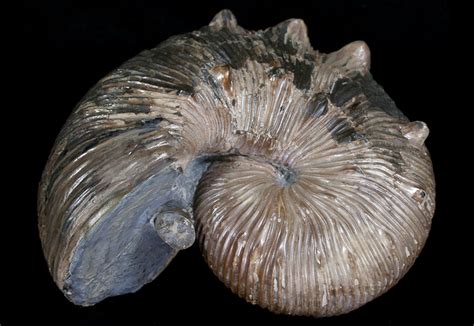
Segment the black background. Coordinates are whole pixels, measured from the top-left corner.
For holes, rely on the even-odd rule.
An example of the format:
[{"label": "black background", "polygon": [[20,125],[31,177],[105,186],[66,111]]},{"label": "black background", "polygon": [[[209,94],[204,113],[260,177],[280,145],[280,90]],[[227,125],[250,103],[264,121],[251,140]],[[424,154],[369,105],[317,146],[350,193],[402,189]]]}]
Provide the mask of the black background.
[{"label": "black background", "polygon": [[[7,266],[7,275],[2,281],[0,320],[1,325],[18,324],[31,317],[34,323],[73,325],[141,324],[152,325],[211,322],[226,324],[230,322],[306,324],[328,325],[342,323],[359,324],[397,325],[407,321],[427,322],[437,319],[466,317],[473,300],[469,297],[461,300],[459,293],[472,285],[456,271],[456,231],[454,202],[456,194],[450,182],[450,159],[456,152],[447,135],[446,111],[455,109],[450,106],[452,96],[450,71],[454,69],[449,32],[449,9],[446,1],[306,1],[298,4],[294,1],[286,1],[287,8],[266,0],[258,3],[237,1],[188,4],[183,1],[168,1],[164,7],[159,1],[116,1],[112,4],[59,1],[24,2],[22,44],[17,53],[22,62],[20,69],[22,95],[17,110],[24,131],[16,138],[20,142],[28,142],[27,151],[22,147],[18,159],[10,162],[19,167],[23,162],[21,177],[27,183],[13,187],[12,202],[16,207],[12,225],[1,229],[7,230],[6,244],[2,249],[2,266]],[[57,133],[74,106],[92,85],[107,73],[142,50],[154,46],[172,35],[192,31],[208,23],[217,12],[224,8],[232,9],[242,27],[249,29],[263,29],[289,18],[302,18],[306,22],[313,47],[323,52],[331,52],[352,41],[360,39],[366,41],[372,51],[372,74],[410,119],[426,121],[431,131],[427,144],[433,159],[437,182],[437,208],[428,242],[413,268],[393,289],[374,301],[347,315],[321,319],[275,315],[240,299],[221,284],[205,264],[196,245],[180,254],[159,277],[136,293],[109,299],[91,308],[76,307],[65,299],[50,277],[41,249],[36,226],[36,194],[38,181]]]}]

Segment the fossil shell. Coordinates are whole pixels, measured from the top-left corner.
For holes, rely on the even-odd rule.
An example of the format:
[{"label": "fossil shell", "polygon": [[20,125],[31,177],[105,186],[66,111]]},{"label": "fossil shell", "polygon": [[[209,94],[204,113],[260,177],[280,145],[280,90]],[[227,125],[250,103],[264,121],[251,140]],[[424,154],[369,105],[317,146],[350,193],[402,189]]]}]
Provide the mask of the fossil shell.
[{"label": "fossil shell", "polygon": [[59,288],[76,304],[91,305],[107,297],[135,291],[158,275],[179,250],[189,247],[194,241],[196,229],[203,255],[212,270],[232,291],[248,301],[279,313],[319,316],[343,314],[357,308],[388,290],[408,271],[425,243],[434,211],[435,185],[429,153],[423,143],[429,132],[424,122],[410,122],[370,76],[370,51],[363,41],[354,42],[333,53],[324,54],[312,49],[303,20],[292,19],[266,30],[254,32],[243,29],[229,11],[224,10],[207,26],[195,32],[173,37],[151,50],[143,52],[98,82],[77,106],[59,135],[44,172],[38,198],[40,236],[51,273]]}]

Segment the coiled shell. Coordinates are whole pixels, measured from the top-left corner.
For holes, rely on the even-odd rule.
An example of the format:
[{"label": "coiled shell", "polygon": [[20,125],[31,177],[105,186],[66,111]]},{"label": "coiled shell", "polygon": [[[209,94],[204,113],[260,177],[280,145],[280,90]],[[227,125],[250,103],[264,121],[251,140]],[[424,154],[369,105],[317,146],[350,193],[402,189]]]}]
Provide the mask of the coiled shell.
[{"label": "coiled shell", "polygon": [[349,312],[385,292],[403,276],[413,263],[427,239],[434,210],[435,186],[429,153],[423,143],[429,132],[423,122],[410,122],[370,76],[370,51],[363,41],[354,42],[333,53],[325,54],[312,50],[303,21],[292,19],[266,30],[254,32],[242,29],[229,11],[221,11],[209,25],[195,32],[170,38],[154,49],[141,53],[101,80],[81,101],[60,133],[44,172],[38,195],[39,225],[43,247],[53,278],[68,298],[76,304],[90,305],[112,296],[135,291],[158,275],[179,250],[189,247],[194,241],[194,226],[205,259],[218,278],[243,299],[279,313],[319,316],[329,316]]}]

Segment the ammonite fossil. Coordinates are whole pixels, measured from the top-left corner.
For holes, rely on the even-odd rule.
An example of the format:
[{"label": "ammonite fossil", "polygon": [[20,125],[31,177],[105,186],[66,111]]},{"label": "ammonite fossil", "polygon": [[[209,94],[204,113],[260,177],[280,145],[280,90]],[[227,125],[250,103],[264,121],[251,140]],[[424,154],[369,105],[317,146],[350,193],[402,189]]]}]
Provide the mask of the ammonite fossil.
[{"label": "ammonite fossil", "polygon": [[43,248],[54,280],[67,297],[77,305],[92,305],[108,297],[136,291],[159,274],[179,251],[192,245],[196,236],[209,267],[233,292],[248,301],[278,313],[319,316],[343,314],[357,308],[388,290],[408,271],[425,243],[434,211],[435,187],[430,156],[424,144],[429,128],[422,122],[410,122],[369,74],[370,56],[368,47],[361,41],[354,42],[333,53],[325,54],[312,49],[303,20],[292,19],[262,31],[248,31],[239,26],[231,12],[224,10],[217,15],[209,25],[191,33],[172,37],[151,50],[144,51],[102,79],[90,90],[70,116],[57,139],[44,172],[39,191],[39,225]]}]

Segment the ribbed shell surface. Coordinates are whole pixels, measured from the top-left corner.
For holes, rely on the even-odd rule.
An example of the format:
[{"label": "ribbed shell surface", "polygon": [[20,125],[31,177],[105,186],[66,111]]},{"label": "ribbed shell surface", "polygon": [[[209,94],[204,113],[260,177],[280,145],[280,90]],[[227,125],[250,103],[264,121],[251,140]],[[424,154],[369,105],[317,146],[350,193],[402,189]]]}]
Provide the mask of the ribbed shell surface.
[{"label": "ribbed shell surface", "polygon": [[[243,299],[278,313],[319,316],[337,315],[353,310],[388,290],[408,271],[425,243],[434,211],[435,185],[429,153],[423,143],[429,131],[423,122],[409,122],[369,73],[370,52],[364,42],[355,42],[331,54],[324,54],[311,49],[303,21],[289,20],[267,30],[254,32],[242,29],[229,12],[224,11],[202,30],[170,38],[154,49],[142,53],[101,80],[83,99],[64,126],[46,167],[39,193],[39,224],[44,251],[54,278],[66,295],[74,297],[73,267],[86,247],[90,232],[104,227],[100,222],[146,180],[167,170],[184,175],[200,159],[210,164],[197,186],[196,194],[186,199],[194,215],[199,242],[204,257],[217,277]],[[150,274],[138,282],[145,283],[156,277],[161,269],[151,269]],[[103,261],[113,269],[114,259],[104,254]],[[111,246],[121,236],[119,231],[107,244]],[[100,298],[121,293],[101,291]]]}]

